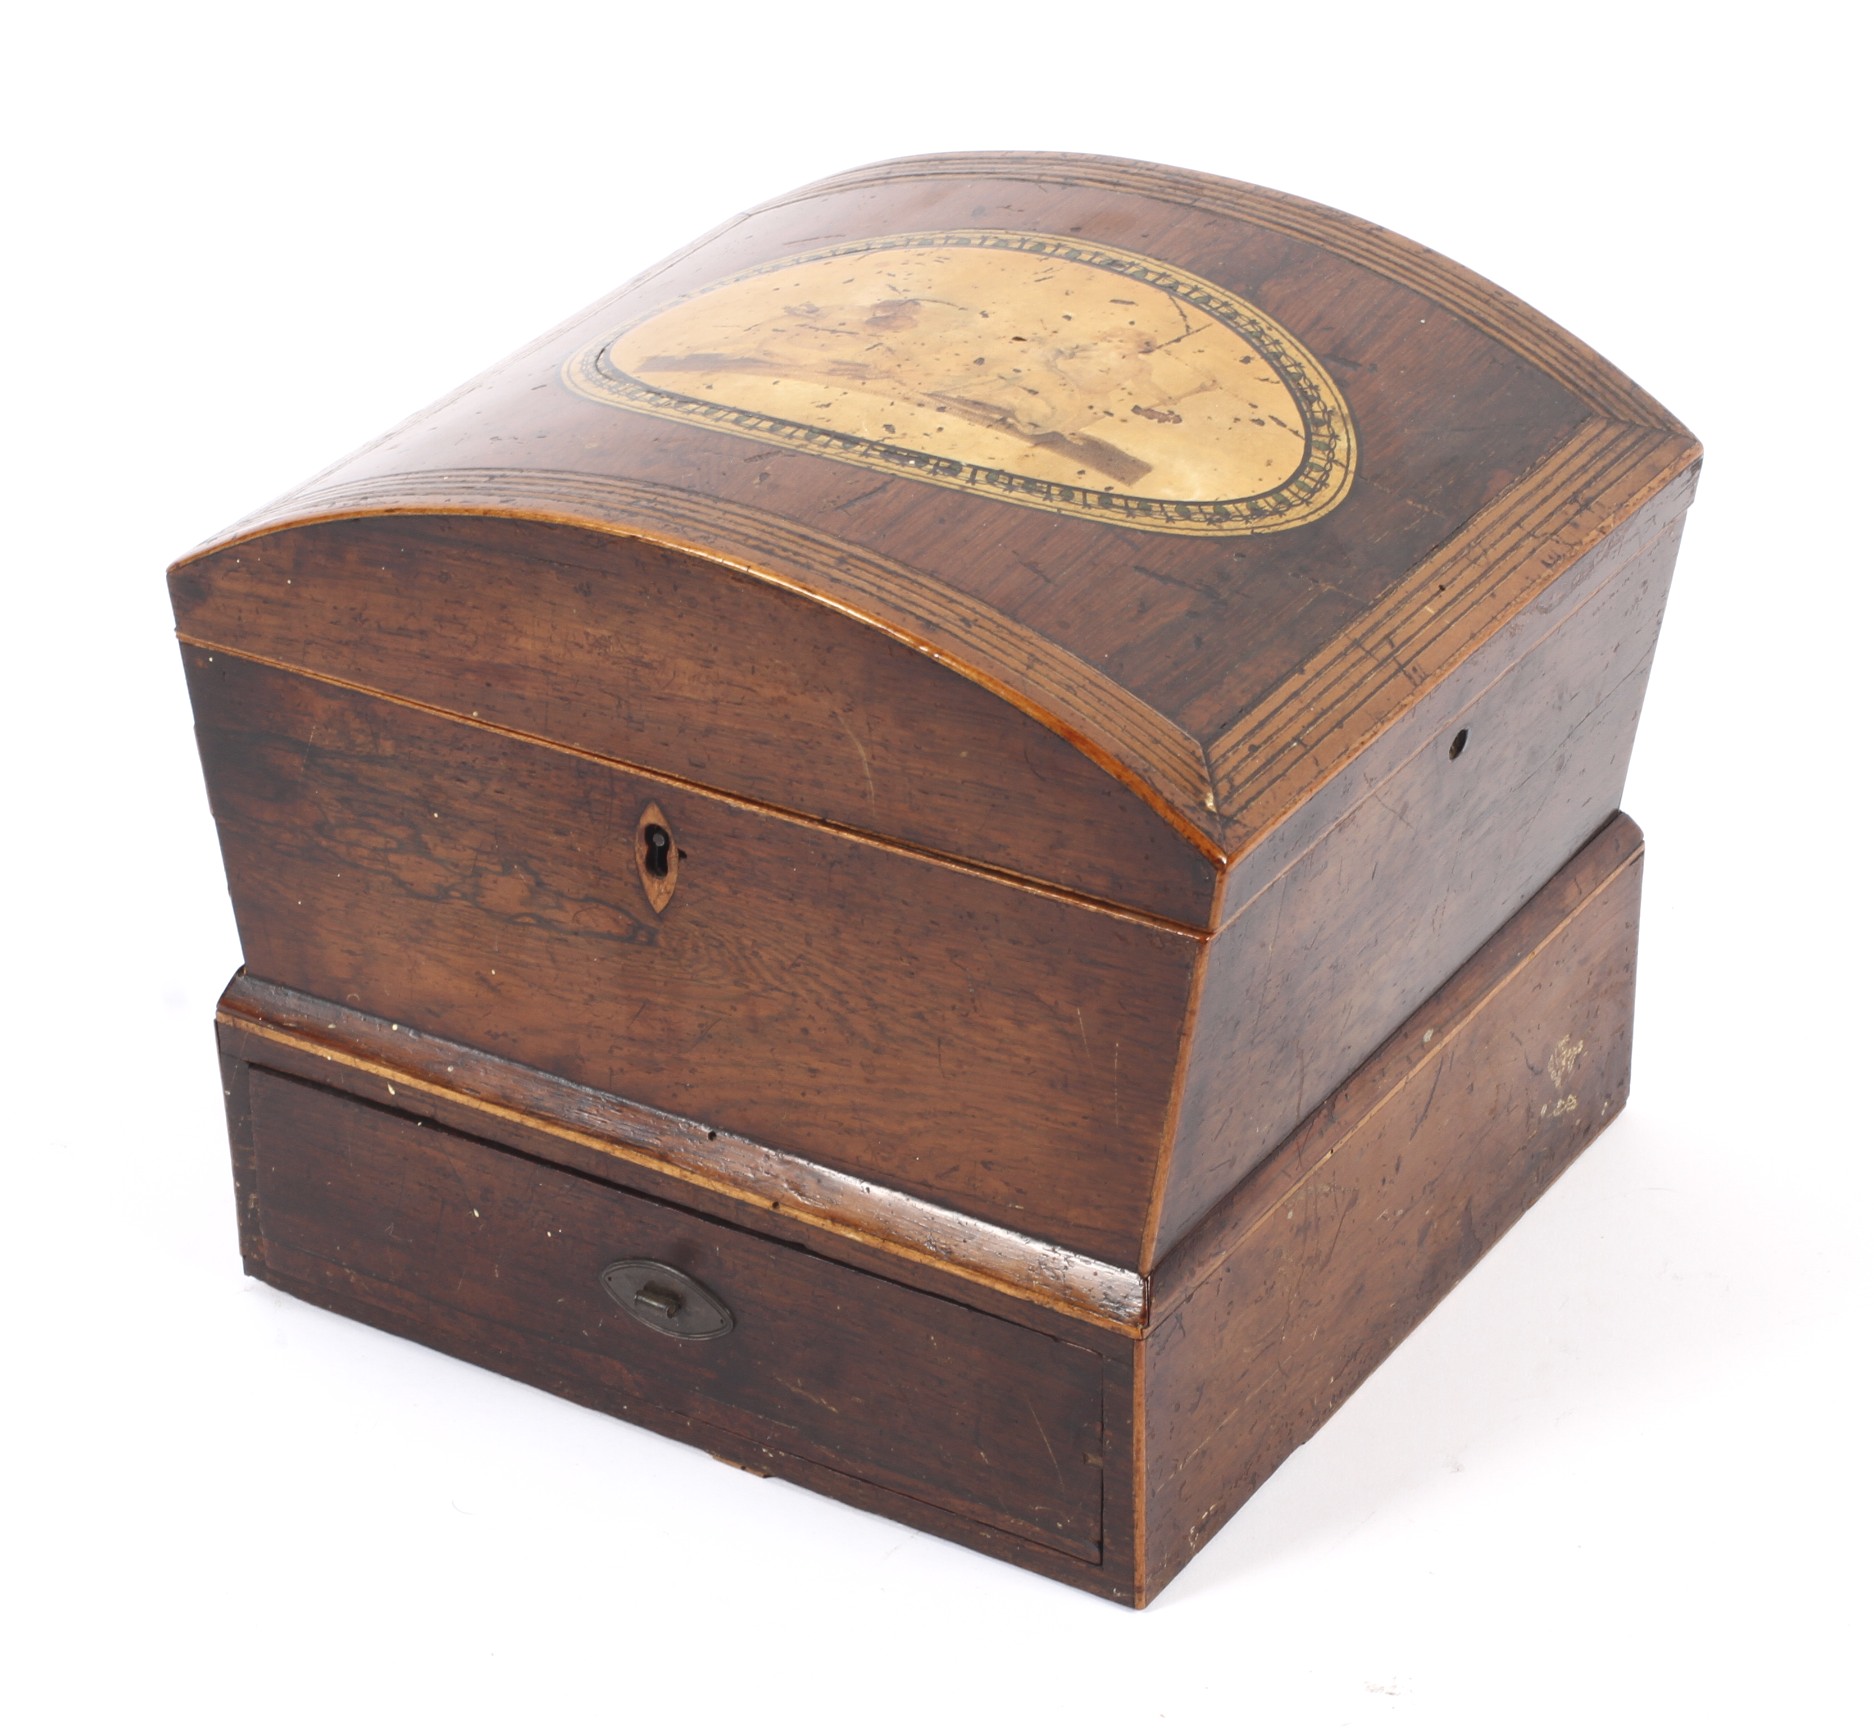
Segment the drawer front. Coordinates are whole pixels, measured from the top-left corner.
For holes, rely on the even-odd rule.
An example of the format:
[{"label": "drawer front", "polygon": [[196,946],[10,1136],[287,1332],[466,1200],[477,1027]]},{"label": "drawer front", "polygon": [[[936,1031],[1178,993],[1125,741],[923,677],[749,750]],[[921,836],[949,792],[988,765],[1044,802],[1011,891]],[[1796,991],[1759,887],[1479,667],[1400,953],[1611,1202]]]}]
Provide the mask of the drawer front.
[{"label": "drawer front", "polygon": [[[1087,1560],[1100,1560],[1101,1359],[1093,1353],[1014,1324],[323,1088],[256,1069],[249,1075],[256,1197],[263,1263],[290,1284],[331,1294],[335,1307],[385,1310],[440,1349],[468,1336],[515,1374],[628,1418],[644,1403]],[[715,1337],[681,1338],[633,1315],[601,1278],[622,1261],[655,1261],[680,1273],[725,1307],[732,1323]],[[682,1285],[655,1279],[646,1308],[653,1320]],[[613,1278],[628,1300],[633,1277]]]}]

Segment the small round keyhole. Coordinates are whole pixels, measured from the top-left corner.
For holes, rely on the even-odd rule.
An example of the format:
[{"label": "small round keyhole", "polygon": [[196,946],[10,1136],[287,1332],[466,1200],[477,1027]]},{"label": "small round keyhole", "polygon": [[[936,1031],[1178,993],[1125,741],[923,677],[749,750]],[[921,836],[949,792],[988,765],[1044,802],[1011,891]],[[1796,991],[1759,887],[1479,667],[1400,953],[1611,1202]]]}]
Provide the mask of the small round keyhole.
[{"label": "small round keyhole", "polygon": [[1460,729],[1451,741],[1448,754],[1452,760],[1457,759],[1465,750],[1469,737],[1468,729]]},{"label": "small round keyhole", "polygon": [[652,877],[661,880],[669,875],[671,856],[671,836],[666,828],[653,823],[643,831],[645,873]]}]

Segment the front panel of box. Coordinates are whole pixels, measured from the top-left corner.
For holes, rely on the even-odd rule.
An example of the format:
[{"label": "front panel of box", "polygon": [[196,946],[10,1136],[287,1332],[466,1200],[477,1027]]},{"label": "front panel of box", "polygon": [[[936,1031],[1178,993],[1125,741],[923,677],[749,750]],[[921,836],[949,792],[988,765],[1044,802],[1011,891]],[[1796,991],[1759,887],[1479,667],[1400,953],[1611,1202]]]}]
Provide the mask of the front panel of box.
[{"label": "front panel of box", "polygon": [[[415,1024],[429,1032],[805,1156],[1121,1264],[1137,1264],[1198,944],[1195,937],[599,762],[232,656],[191,649],[187,663],[248,968],[260,977]],[[648,892],[636,848],[653,806],[672,838],[662,910]]]}]

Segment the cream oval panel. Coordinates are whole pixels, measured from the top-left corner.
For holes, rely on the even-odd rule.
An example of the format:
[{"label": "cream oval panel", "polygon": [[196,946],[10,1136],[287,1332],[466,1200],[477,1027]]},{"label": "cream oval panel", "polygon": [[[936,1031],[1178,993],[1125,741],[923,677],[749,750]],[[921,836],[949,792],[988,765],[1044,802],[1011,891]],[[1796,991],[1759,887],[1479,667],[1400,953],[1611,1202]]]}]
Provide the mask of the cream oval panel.
[{"label": "cream oval panel", "polygon": [[770,262],[667,305],[572,356],[564,371],[569,386],[594,399],[1018,503],[1163,532],[1234,535],[1293,526],[1324,514],[1344,498],[1353,476],[1356,443],[1345,402],[1319,362],[1286,330],[1239,296],[1159,261],[1049,235],[972,230],[887,236]]}]

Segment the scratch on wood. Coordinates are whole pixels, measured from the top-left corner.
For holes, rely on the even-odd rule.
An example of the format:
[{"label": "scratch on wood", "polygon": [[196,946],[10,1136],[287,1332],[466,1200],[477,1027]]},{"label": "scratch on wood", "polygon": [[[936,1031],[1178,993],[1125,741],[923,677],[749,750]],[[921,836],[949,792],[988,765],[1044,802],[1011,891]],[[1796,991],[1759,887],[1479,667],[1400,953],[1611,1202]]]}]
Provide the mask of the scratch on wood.
[{"label": "scratch on wood", "polygon": [[869,761],[869,753],[863,741],[848,723],[844,715],[835,709],[835,718],[851,740],[858,752],[865,778],[868,805],[876,807],[875,783]]},{"label": "scratch on wood", "polygon": [[1058,1481],[1064,1485],[1065,1481],[1045,1426],[1035,1411],[1031,1401],[1024,1396],[1024,1403],[1043,1442]]},{"label": "scratch on wood", "polygon": [[793,1392],[833,1414],[840,1414],[837,1406],[815,1395],[796,1382],[782,1382]]}]

